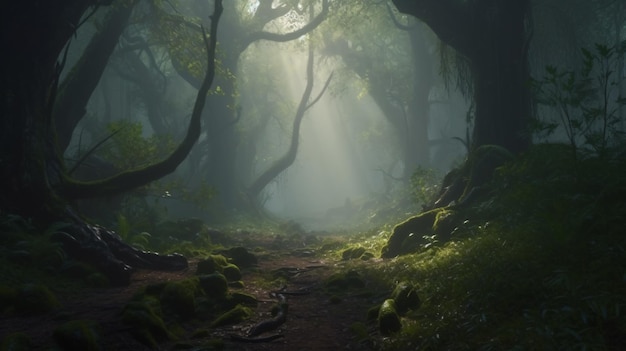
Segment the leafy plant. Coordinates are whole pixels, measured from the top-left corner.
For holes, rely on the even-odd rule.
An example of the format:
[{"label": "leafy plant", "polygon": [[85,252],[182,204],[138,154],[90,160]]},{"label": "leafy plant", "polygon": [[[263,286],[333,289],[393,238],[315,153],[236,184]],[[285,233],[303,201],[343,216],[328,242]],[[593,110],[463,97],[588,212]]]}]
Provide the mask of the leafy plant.
[{"label": "leafy plant", "polygon": [[545,75],[539,80],[533,80],[532,84],[536,93],[536,101],[540,104],[548,107],[555,111],[557,118],[548,118],[534,120],[533,131],[539,138],[547,138],[553,135],[560,127],[565,134],[575,156],[578,152],[582,143],[599,155],[604,155],[611,144],[619,141],[622,137],[624,132],[620,123],[620,109],[626,105],[626,98],[620,95],[619,87],[621,78],[618,74],[618,67],[623,64],[621,58],[626,50],[626,42],[619,46],[610,47],[600,44],[596,44],[594,50],[582,49],[582,64],[579,70],[560,69],[550,65],[546,67]]},{"label": "leafy plant", "polygon": [[410,179],[410,191],[416,203],[426,204],[432,201],[439,191],[440,183],[440,177],[434,169],[428,169],[420,166],[415,170]]}]

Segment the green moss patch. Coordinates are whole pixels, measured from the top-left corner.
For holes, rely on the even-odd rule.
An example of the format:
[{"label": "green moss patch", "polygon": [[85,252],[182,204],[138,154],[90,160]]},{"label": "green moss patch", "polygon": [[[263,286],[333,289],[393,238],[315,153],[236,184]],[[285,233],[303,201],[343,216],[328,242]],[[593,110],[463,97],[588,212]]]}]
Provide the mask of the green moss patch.
[{"label": "green moss patch", "polygon": [[239,323],[249,318],[252,314],[252,310],[249,308],[241,305],[237,305],[237,306],[221,315],[214,320],[211,324],[212,328],[218,327],[226,325],[235,324]]},{"label": "green moss patch", "polygon": [[101,337],[101,327],[97,322],[89,320],[73,320],[65,323],[54,330],[53,335],[55,342],[64,350],[74,350],[99,351],[104,349]]}]

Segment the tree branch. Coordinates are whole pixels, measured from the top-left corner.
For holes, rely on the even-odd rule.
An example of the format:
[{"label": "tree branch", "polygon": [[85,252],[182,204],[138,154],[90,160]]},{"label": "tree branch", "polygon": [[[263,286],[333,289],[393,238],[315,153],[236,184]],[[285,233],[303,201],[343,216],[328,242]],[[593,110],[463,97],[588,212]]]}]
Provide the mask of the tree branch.
[{"label": "tree branch", "polygon": [[391,0],[400,12],[414,16],[428,25],[439,38],[441,40],[466,56],[471,56],[473,47],[471,38],[475,36],[476,32],[476,23],[473,23],[472,16],[470,9],[470,3],[454,0]]},{"label": "tree branch", "polygon": [[309,104],[309,100],[313,89],[314,74],[313,69],[313,64],[314,58],[312,46],[309,43],[309,49],[307,65],[307,83],[297,110],[293,125],[291,143],[289,148],[282,157],[277,160],[259,176],[255,180],[248,188],[247,194],[250,200],[255,200],[264,188],[275,178],[286,169],[294,163],[299,146],[300,128],[306,110],[311,107],[314,103],[318,101],[330,82],[332,74],[328,78],[321,94],[313,102]]},{"label": "tree branch", "polygon": [[323,0],[322,11],[306,25],[299,29],[289,33],[281,34],[262,31],[252,33],[242,40],[242,47],[241,51],[243,51],[251,44],[259,40],[265,40],[277,42],[287,42],[298,38],[308,33],[319,26],[325,19],[329,11],[329,4],[328,0]]},{"label": "tree branch", "polygon": [[216,0],[214,12],[211,18],[211,28],[208,42],[203,29],[203,36],[207,52],[207,72],[197,95],[186,137],[172,154],[163,161],[140,169],[124,172],[110,178],[92,182],[80,182],[65,176],[64,181],[60,186],[60,193],[71,199],[105,196],[130,190],[145,185],[174,171],[177,167],[186,157],[200,136],[201,128],[201,117],[207,94],[215,76],[215,54],[218,22],[223,10],[222,0]]},{"label": "tree branch", "polygon": [[69,144],[75,127],[85,114],[85,108],[103,73],[109,59],[116,46],[120,36],[125,28],[133,8],[139,1],[134,0],[127,5],[114,6],[105,19],[103,27],[92,37],[83,54],[59,88],[52,115],[55,125],[59,150],[64,151]]}]

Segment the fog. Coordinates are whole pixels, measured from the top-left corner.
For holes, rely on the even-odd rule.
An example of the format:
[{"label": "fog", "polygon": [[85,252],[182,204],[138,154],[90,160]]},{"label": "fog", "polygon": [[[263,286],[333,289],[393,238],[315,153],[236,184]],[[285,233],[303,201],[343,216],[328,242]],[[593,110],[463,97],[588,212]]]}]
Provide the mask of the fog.
[{"label": "fog", "polygon": [[[234,213],[250,213],[250,204],[258,206],[273,218],[296,221],[308,229],[323,229],[336,224],[346,208],[362,210],[365,203],[376,203],[367,209],[375,212],[377,206],[391,206],[409,193],[409,180],[415,168],[432,169],[441,175],[462,161],[466,151],[461,140],[466,138],[467,103],[453,87],[446,88],[438,74],[436,41],[426,27],[419,27],[410,34],[424,37],[418,58],[406,32],[397,29],[382,6],[366,8],[379,14],[376,22],[364,25],[358,20],[349,31],[337,30],[337,24],[330,20],[313,32],[288,42],[256,41],[241,51],[234,43],[245,35],[244,25],[255,27],[248,20],[260,9],[254,0],[245,7],[228,6],[243,12],[224,14],[231,20],[220,23],[218,74],[204,110],[203,127],[198,143],[175,173],[137,193],[127,195],[141,199],[142,206],[155,208],[172,218],[199,217],[210,223]],[[131,167],[139,167],[162,158],[184,135],[197,91],[191,68],[172,61],[175,50],[185,50],[183,59],[203,57],[197,32],[177,33],[172,30],[158,35],[187,41],[179,48],[161,44],[136,52],[125,50],[125,41],[113,55],[87,107],[88,120],[83,118],[65,155],[71,164],[96,145],[94,157],[109,164],[110,172],[125,170],[119,158],[139,157]],[[300,138],[295,161],[269,182],[256,198],[246,199],[252,183],[288,151],[291,141],[293,120],[307,82],[306,66],[308,44],[314,49],[314,87],[309,103],[322,92],[326,79],[333,74],[329,87],[305,113],[299,132]],[[293,12],[256,29],[283,34],[306,24],[308,15],[300,8],[300,15]],[[77,32],[77,44],[68,53],[72,65],[94,31],[92,26]],[[133,136],[114,135],[116,128],[128,131],[134,123],[140,126],[140,133]],[[197,15],[196,5],[179,9],[191,16]],[[424,72],[433,77],[415,82],[415,72]],[[91,171],[87,168],[79,177],[98,178]],[[137,213],[137,208],[125,209],[123,201],[116,210]],[[128,31],[137,34],[146,29],[139,24]],[[428,93],[417,103],[415,94],[417,90]],[[117,120],[130,123],[112,127]],[[346,221],[355,221],[354,217],[346,216]],[[111,140],[98,144],[110,136]]]}]

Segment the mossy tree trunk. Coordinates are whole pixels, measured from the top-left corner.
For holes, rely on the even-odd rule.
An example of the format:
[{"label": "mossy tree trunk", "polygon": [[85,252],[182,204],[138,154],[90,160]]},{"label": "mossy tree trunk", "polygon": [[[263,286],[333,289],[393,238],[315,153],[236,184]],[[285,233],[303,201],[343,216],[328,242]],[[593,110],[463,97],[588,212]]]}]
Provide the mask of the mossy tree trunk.
[{"label": "mossy tree trunk", "polygon": [[[493,171],[503,160],[502,154],[522,152],[530,146],[530,140],[527,129],[531,111],[531,101],[529,87],[528,57],[530,0],[478,0],[470,2],[451,0],[392,0],[401,12],[415,16],[427,24],[441,40],[466,58],[470,69],[475,108],[474,127],[469,154],[465,166],[447,175],[439,198],[432,204],[425,206],[427,211],[396,226],[382,254],[386,258],[405,253],[411,239],[429,235],[439,227],[437,237],[447,240],[454,225],[445,225],[443,231],[438,225],[438,213],[447,213],[447,206],[452,203],[468,204],[481,193],[481,187],[491,178]],[[424,244],[418,241],[413,250]],[[446,221],[455,224],[453,220]]]},{"label": "mossy tree trunk", "polygon": [[[531,110],[531,101],[529,87],[528,57],[530,0],[513,0],[509,1],[485,0],[466,2],[451,0],[394,0],[393,2],[401,12],[415,16],[424,22],[445,42],[466,58],[469,65],[474,94],[473,99],[476,106],[473,135],[470,151],[474,151],[485,145],[495,145],[516,153],[526,150],[530,144],[528,132]],[[474,182],[483,184],[489,177]],[[466,167],[468,172],[473,167]],[[468,173],[462,176],[468,178]]]},{"label": "mossy tree trunk", "polygon": [[103,195],[129,190],[159,178],[174,170],[184,159],[199,136],[200,120],[205,98],[214,76],[214,58],[217,25],[221,12],[221,1],[217,0],[211,26],[210,45],[207,41],[208,70],[194,106],[192,118],[187,136],[175,152],[163,161],[140,170],[124,173],[105,180],[93,182],[77,182],[67,177],[56,140],[53,120],[53,108],[57,100],[57,87],[61,66],[56,62],[84,16],[92,6],[111,5],[100,1],[68,0],[62,4],[33,1],[13,2],[5,7],[0,19],[2,34],[2,46],[9,55],[0,67],[0,84],[6,93],[0,101],[0,128],[2,135],[0,142],[0,211],[31,218],[43,228],[53,222],[64,222],[68,225],[53,237],[60,241],[71,256],[87,261],[101,270],[116,284],[128,284],[133,267],[180,269],[188,264],[181,256],[161,256],[136,250],[122,242],[118,235],[99,227],[87,224],[70,205],[73,199]]}]

